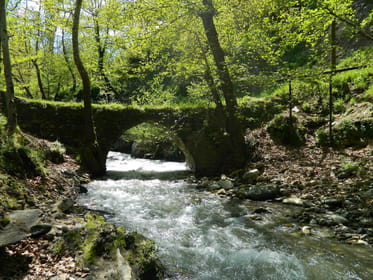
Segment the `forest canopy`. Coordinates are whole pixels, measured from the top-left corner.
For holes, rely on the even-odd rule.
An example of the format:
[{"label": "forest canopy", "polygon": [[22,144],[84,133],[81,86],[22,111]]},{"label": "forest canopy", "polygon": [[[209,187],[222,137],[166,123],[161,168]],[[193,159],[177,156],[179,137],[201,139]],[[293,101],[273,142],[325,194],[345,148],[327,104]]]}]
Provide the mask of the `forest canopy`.
[{"label": "forest canopy", "polygon": [[[91,94],[95,103],[118,102],[132,104],[163,104],[196,103],[206,104],[214,101],[211,91],[217,87],[217,95],[222,95],[219,78],[212,51],[206,38],[201,16],[205,11],[207,2],[213,3],[214,22],[225,57],[225,61],[233,83],[235,95],[241,98],[271,93],[288,79],[301,80],[309,79],[322,80],[322,73],[330,69],[330,55],[331,45],[329,37],[330,26],[334,20],[337,27],[336,36],[337,62],[340,68],[372,66],[373,16],[371,1],[355,0],[246,0],[215,1],[187,0],[87,0],[83,2],[79,29],[81,55],[92,82]],[[79,75],[73,64],[72,47],[72,23],[75,1],[57,0],[8,0],[6,8],[10,50],[16,95],[51,100],[78,101],[82,100],[82,90]],[[5,82],[1,73],[0,89],[5,90]]]}]

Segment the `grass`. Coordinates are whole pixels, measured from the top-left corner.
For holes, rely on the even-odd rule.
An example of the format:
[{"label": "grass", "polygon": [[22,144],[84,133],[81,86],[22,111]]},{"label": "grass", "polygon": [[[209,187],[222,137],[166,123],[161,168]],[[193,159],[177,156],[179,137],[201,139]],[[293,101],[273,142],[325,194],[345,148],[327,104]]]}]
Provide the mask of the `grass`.
[{"label": "grass", "polygon": [[[142,106],[134,104],[132,105],[124,105],[119,103],[99,104],[92,104],[93,109],[101,109],[117,111],[129,109],[136,110],[166,110],[170,109],[175,110],[181,110],[201,108],[214,108],[214,105],[211,103],[207,104],[207,103],[190,103],[185,102],[185,103],[170,104],[158,105],[142,105]],[[22,97],[17,97],[20,99],[32,104],[33,103],[39,105],[49,105],[57,107],[83,108],[83,103],[73,102],[68,102],[56,101],[37,99],[30,99]]]},{"label": "grass", "polygon": [[333,78],[333,85],[338,88],[342,89],[347,86],[351,88],[356,91],[364,91],[368,89],[372,83],[373,71],[373,67],[367,67],[369,68],[365,68],[353,70],[337,73]]}]

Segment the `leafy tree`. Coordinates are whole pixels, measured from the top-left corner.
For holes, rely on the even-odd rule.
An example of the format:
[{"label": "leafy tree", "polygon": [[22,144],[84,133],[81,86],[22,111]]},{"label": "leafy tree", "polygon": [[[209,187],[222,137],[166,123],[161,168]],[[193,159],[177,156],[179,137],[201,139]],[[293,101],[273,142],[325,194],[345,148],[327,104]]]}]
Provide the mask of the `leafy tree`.
[{"label": "leafy tree", "polygon": [[12,76],[12,70],[10,54],[9,47],[8,33],[7,26],[6,9],[6,5],[5,0],[1,0],[0,3],[0,37],[2,53],[4,68],[4,74],[6,85],[6,92],[5,97],[7,113],[7,126],[8,134],[12,135],[15,133],[17,125],[17,119],[15,102],[14,97],[14,88]]},{"label": "leafy tree", "polygon": [[81,155],[83,163],[94,176],[102,175],[105,171],[105,160],[103,154],[98,145],[93,120],[91,94],[91,88],[90,79],[81,59],[79,48],[79,39],[78,35],[79,29],[79,22],[82,3],[82,0],[77,0],[74,12],[72,31],[72,40],[74,61],[82,80],[83,86],[83,94],[84,108],[83,112],[85,124],[85,129],[83,139]]}]

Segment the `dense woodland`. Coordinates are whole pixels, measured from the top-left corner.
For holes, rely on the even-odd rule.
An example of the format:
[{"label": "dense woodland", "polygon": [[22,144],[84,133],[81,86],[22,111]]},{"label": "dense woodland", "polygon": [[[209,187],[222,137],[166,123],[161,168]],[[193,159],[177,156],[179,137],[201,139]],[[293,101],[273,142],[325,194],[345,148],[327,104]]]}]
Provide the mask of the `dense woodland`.
[{"label": "dense woodland", "polygon": [[[236,115],[237,105],[252,97],[288,94],[290,119],[293,105],[301,105],[303,111],[329,113],[329,123],[332,124],[334,108],[356,100],[354,94],[367,90],[363,98],[371,100],[372,24],[372,10],[370,1],[231,1],[227,3],[223,1],[96,1],[4,1],[2,9],[2,46],[5,78],[2,83],[3,89],[7,89],[6,99],[9,131],[15,131],[16,114],[13,102],[14,95],[35,99],[63,101],[84,101],[85,115],[85,150],[81,151],[82,159],[93,173],[100,174],[103,164],[101,152],[95,143],[96,137],[92,120],[91,104],[116,102],[134,105],[166,105],[197,104],[203,106],[214,104],[218,111],[217,115],[228,138],[227,147],[233,158],[232,168],[243,166],[245,152],[243,132]],[[359,71],[343,72],[350,69]]]},{"label": "dense woodland", "polygon": [[[321,84],[329,78],[321,74],[331,69],[330,51],[335,44],[337,68],[367,67],[371,64],[372,26],[371,1],[340,1],[212,1],[145,1],[93,0],[83,1],[79,31],[81,56],[92,83],[91,95],[94,102],[119,102],[129,104],[176,104],[185,102],[205,104],[211,102],[219,102],[223,91],[215,56],[223,55],[237,98],[270,94],[289,79]],[[74,9],[74,1],[28,1],[6,1],[7,24],[12,72],[16,95],[51,100],[78,101],[82,99],[82,88],[78,72],[74,64],[72,40]],[[215,25],[222,54],[212,46],[209,39],[206,24]],[[336,33],[334,43],[330,38],[329,33],[334,21],[336,25]],[[206,23],[207,16],[214,18],[212,23]],[[2,79],[1,87],[5,89],[5,83]]]},{"label": "dense woodland", "polygon": [[[110,256],[123,239],[143,242],[149,255],[143,255],[141,247],[133,246],[129,249],[134,266],[154,257],[153,243],[144,243],[138,235],[124,237],[124,232],[104,222],[102,218],[73,209],[65,207],[66,197],[75,199],[80,189],[75,187],[89,180],[86,171],[95,176],[104,174],[106,156],[97,141],[92,106],[116,104],[112,108],[172,108],[186,111],[201,108],[213,111],[212,118],[202,121],[201,130],[213,143],[228,165],[216,177],[200,181],[195,179],[199,187],[226,197],[256,200],[271,200],[288,196],[281,202],[304,207],[293,218],[302,226],[300,234],[309,236],[311,219],[318,225],[332,228],[334,238],[346,243],[371,246],[373,242],[372,150],[373,124],[373,2],[368,0],[77,0],[0,0],[0,104],[2,108],[0,122],[0,262],[8,264],[3,277],[22,272],[23,266],[15,269],[8,255],[16,254],[31,246],[34,270],[30,279],[38,279],[64,256],[75,256],[82,253],[85,262],[92,264],[99,232],[110,232],[115,238],[97,242],[110,242],[110,252],[98,252]],[[1,235],[9,223],[6,212],[35,206],[47,212],[57,199],[62,199],[58,213],[84,215],[87,226],[75,248],[67,253],[53,241],[67,238],[56,233],[50,240],[28,241],[14,247],[5,247]],[[63,101],[66,106],[82,103],[84,129],[80,147],[69,156],[61,142],[46,142],[21,131],[17,118],[16,98],[59,107],[54,101]],[[146,124],[128,131],[123,137],[125,144],[137,142],[141,156],[152,154],[161,145],[170,151],[170,132],[158,125]],[[331,210],[346,218],[341,222],[318,216]],[[51,254],[44,246],[52,241],[52,257],[45,267],[39,253]],[[272,185],[259,195],[251,193],[265,183],[278,182],[282,189]],[[87,275],[86,271],[78,266],[66,270],[69,275]],[[151,259],[152,273],[157,274],[161,269],[156,260]],[[76,261],[62,258],[64,269]],[[151,279],[145,274],[137,279]],[[264,213],[261,207],[255,217]],[[85,169],[79,169],[76,159]],[[73,170],[70,174],[59,170]],[[338,227],[342,224],[347,225],[343,230]],[[142,266],[140,274],[147,270]]]}]

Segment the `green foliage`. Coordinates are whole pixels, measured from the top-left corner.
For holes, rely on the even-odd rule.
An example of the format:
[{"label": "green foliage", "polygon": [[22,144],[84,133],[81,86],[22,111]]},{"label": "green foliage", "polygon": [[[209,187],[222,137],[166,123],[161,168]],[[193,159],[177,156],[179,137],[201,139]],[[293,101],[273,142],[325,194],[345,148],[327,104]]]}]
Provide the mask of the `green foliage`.
[{"label": "green foliage", "polygon": [[305,143],[305,130],[303,126],[299,122],[297,117],[295,116],[292,117],[292,121],[289,120],[289,117],[281,114],[276,116],[267,126],[267,130],[273,140],[278,144],[293,147],[299,147]]},{"label": "green foliage", "polygon": [[56,141],[55,142],[48,146],[44,151],[44,158],[56,164],[61,163],[64,161],[64,155],[66,152],[65,148],[60,142]]},{"label": "green foliage", "polygon": [[365,92],[361,98],[364,101],[372,102],[373,104],[373,82]]},{"label": "green foliage", "polygon": [[[348,119],[345,119],[333,127],[333,143],[335,147],[339,148],[350,147],[359,147],[367,145],[367,140],[372,137],[373,125],[369,122],[355,122]],[[328,135],[328,129],[320,128],[316,133],[317,141],[320,146],[326,146],[329,144]]]},{"label": "green foliage", "polygon": [[342,163],[340,167],[337,169],[336,176],[341,179],[348,178],[354,176],[362,176],[366,175],[367,171],[365,167],[363,162],[354,162],[349,161]]},{"label": "green foliage", "polygon": [[10,145],[2,148],[0,154],[0,164],[1,168],[5,170],[9,174],[14,175],[20,177],[33,177],[42,174],[41,165],[37,156],[33,154],[31,150],[25,147],[15,147]]},{"label": "green foliage", "polygon": [[[327,83],[321,80],[317,81],[312,79],[298,80],[292,80],[292,102],[293,106],[297,106],[305,112],[308,113],[313,113],[326,114],[328,111],[328,100],[327,95],[328,91],[328,87]],[[288,106],[289,98],[289,87],[288,83],[281,85],[273,91],[264,93],[264,96],[271,96],[275,99],[279,101],[279,103],[285,106]]]},{"label": "green foliage", "polygon": [[366,90],[370,85],[372,81],[373,72],[373,68],[365,68],[343,72],[336,74],[333,78],[333,85],[339,90],[339,94],[344,96],[352,91],[360,93]]},{"label": "green foliage", "polygon": [[327,130],[324,128],[320,128],[316,131],[315,136],[316,134],[316,140],[319,146],[326,147],[330,145],[330,142],[328,130]]},{"label": "green foliage", "polygon": [[25,139],[20,135],[16,134],[11,138],[8,137],[5,128],[5,124],[4,117],[0,115],[0,168],[9,174],[20,177],[32,177],[43,174],[43,167],[42,160],[38,152],[26,146],[22,143]]},{"label": "green foliage", "polygon": [[[181,102],[207,104],[211,103],[211,85],[207,82],[206,73],[210,73],[215,87],[220,89],[212,54],[208,46],[199,14],[202,6],[202,1],[141,0],[135,1],[110,0],[106,1],[87,1],[84,5],[85,12],[81,17],[81,40],[82,58],[91,77],[95,103],[106,103],[114,101],[129,104],[144,104],[172,106]],[[217,0],[213,2],[217,11],[215,21],[220,41],[226,55],[227,64],[235,86],[237,96],[256,95],[264,91],[273,91],[278,81],[290,76],[296,79],[316,71],[320,73],[325,71],[329,49],[327,30],[334,17],[341,19],[339,41],[353,41],[359,47],[359,37],[352,33],[358,30],[369,30],[372,25],[372,12],[363,19],[357,19],[355,15],[360,14],[352,0],[288,1],[241,1],[237,0],[227,1]],[[78,99],[79,83],[76,70],[72,62],[71,33],[70,21],[73,2],[46,0],[32,5],[19,4],[8,14],[14,74],[17,95],[40,98],[40,88],[36,73],[36,63],[40,69],[41,81],[48,100],[72,101]],[[371,48],[365,47],[354,53],[350,46],[339,51],[341,60],[339,68],[368,64],[372,61]],[[353,89],[362,89],[367,87],[365,78],[354,77]],[[335,82],[339,94],[343,94],[345,77],[336,77]],[[99,65],[100,48],[103,54],[101,71]],[[116,92],[107,87],[108,79]],[[310,102],[310,109],[314,110],[316,103]],[[308,89],[300,91],[303,98]],[[320,80],[320,76],[314,76],[313,80]],[[351,22],[355,27],[344,23]]]},{"label": "green foliage", "polygon": [[343,120],[339,125],[334,127],[334,144],[338,147],[342,147],[353,146],[357,144],[360,145],[361,143],[361,136],[358,129],[355,124],[351,121],[347,120]]},{"label": "green foliage", "polygon": [[[8,174],[0,166],[0,213],[4,211],[8,211],[10,209],[20,209],[25,206],[20,202],[28,202],[29,190],[22,181]],[[2,225],[1,218],[0,214],[0,230]],[[4,219],[4,224],[6,221]]]},{"label": "green foliage", "polygon": [[334,101],[333,105],[334,113],[335,113],[339,114],[344,112],[345,111],[345,107],[344,100],[340,98],[335,101]]},{"label": "green foliage", "polygon": [[287,104],[280,98],[275,97],[273,98],[262,98],[244,97],[238,100],[240,105],[239,108],[239,113],[238,117],[245,127],[248,127],[252,129],[257,128],[269,121],[277,114],[278,114],[286,107],[282,104]]},{"label": "green foliage", "polygon": [[180,150],[175,143],[174,135],[170,131],[163,127],[152,124],[145,123],[129,129],[122,135],[121,140],[125,145],[128,150],[124,152],[129,152],[135,157],[150,157],[156,159],[163,159],[177,161],[181,161],[184,159],[184,155]]},{"label": "green foliage", "polygon": [[359,167],[359,165],[353,162],[346,162],[342,164],[339,170],[343,172],[354,173],[356,173]]}]

